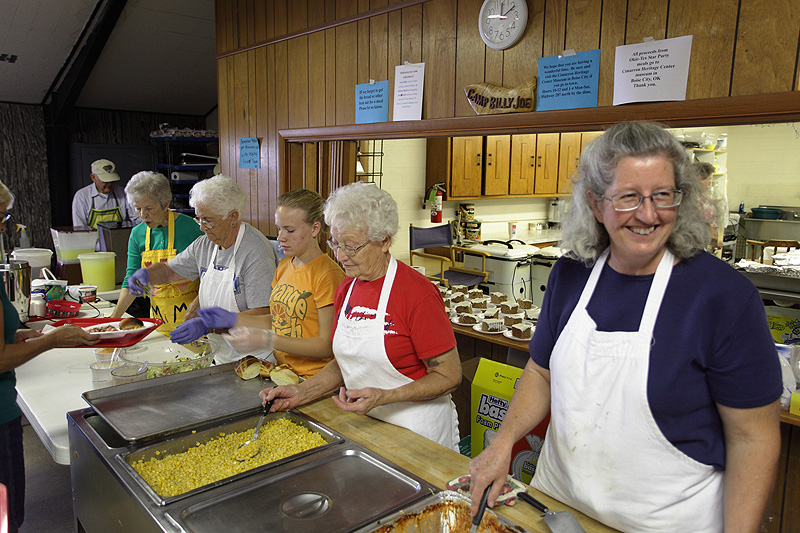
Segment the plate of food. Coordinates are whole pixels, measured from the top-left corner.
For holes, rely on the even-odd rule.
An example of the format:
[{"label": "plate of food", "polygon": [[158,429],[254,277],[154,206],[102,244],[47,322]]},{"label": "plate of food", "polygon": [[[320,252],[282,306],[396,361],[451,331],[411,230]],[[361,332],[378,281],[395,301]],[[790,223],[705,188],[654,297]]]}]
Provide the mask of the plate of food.
[{"label": "plate of food", "polygon": [[481,319],[481,314],[472,313],[470,314],[459,314],[451,318],[451,322],[454,324],[464,326],[473,326],[479,324]]},{"label": "plate of food", "polygon": [[515,331],[512,326],[512,328],[505,331],[503,333],[504,336],[512,340],[525,342],[526,341],[530,341],[532,337],[533,329],[532,327],[529,334],[532,336],[526,337],[519,337],[515,335]]},{"label": "plate of food", "polygon": [[162,324],[160,319],[141,318],[143,319],[131,318],[118,319],[114,318],[71,318],[52,323],[52,327],[57,327],[68,324],[76,325],[91,333],[100,337],[100,341],[93,347],[127,347],[133,345]]},{"label": "plate of food", "polygon": [[477,332],[488,334],[500,334],[504,332],[508,329],[502,322],[499,325],[495,324],[491,324],[492,321],[484,321],[481,323],[473,325],[473,329]]}]

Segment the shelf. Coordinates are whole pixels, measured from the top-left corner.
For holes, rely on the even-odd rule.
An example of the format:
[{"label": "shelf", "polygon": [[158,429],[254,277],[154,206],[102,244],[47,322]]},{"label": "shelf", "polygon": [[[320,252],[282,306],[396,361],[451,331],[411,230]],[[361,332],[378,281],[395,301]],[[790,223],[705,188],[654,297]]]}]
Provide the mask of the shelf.
[{"label": "shelf", "polygon": [[198,179],[196,180],[170,180],[172,184],[181,185],[193,185],[202,180]]},{"label": "shelf", "polygon": [[180,137],[166,136],[164,137],[151,137],[151,140],[155,142],[171,142],[194,143],[215,143],[219,142],[219,138],[215,137]]},{"label": "shelf", "polygon": [[179,165],[175,165],[163,163],[157,164],[157,168],[161,169],[165,169],[179,171],[198,171],[213,170],[216,165],[215,163],[209,164],[199,164]]}]

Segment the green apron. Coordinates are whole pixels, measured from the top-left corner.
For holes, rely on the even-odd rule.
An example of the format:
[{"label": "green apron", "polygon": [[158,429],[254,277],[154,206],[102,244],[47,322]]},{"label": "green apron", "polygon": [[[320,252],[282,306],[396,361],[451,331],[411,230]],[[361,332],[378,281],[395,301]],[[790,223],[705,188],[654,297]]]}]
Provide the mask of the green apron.
[{"label": "green apron", "polygon": [[88,222],[87,220],[88,225],[94,229],[97,229],[98,222],[122,222],[123,220],[122,214],[116,194],[112,191],[116,203],[116,207],[107,209],[95,209],[95,196],[92,197],[92,207],[89,213]]}]

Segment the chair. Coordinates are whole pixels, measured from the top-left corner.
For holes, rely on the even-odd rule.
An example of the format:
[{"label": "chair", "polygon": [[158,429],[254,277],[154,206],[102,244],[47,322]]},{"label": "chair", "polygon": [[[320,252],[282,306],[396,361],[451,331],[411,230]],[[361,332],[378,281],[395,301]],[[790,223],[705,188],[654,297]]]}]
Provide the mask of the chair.
[{"label": "chair", "polygon": [[[448,288],[452,285],[462,285],[473,287],[480,283],[485,283],[488,279],[489,274],[486,270],[486,259],[491,254],[454,245],[451,224],[446,224],[427,228],[415,227],[411,224],[409,229],[410,245],[410,265],[414,266],[414,257],[423,258],[439,262],[439,275],[432,275],[426,272],[426,276],[430,279],[441,283]],[[481,264],[481,270],[468,269],[456,265],[456,252],[479,257]],[[430,253],[423,251],[416,251],[430,248],[447,248],[447,256]]]},{"label": "chair", "polygon": [[764,241],[747,239],[746,243],[750,248],[750,255],[752,260],[762,263],[764,262],[764,250],[768,248],[772,249],[773,255],[778,252],[778,248],[784,248],[788,250],[792,250],[800,248],[800,242],[796,240],[770,240]]}]

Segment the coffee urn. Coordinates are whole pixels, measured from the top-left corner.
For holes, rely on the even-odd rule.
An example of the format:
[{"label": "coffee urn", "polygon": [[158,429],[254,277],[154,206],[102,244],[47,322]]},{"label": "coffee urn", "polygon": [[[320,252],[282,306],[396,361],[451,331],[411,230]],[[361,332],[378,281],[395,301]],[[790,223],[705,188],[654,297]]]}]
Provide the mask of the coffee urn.
[{"label": "coffee urn", "polygon": [[560,228],[565,211],[565,200],[562,198],[553,198],[550,203],[548,211],[548,224],[550,228]]},{"label": "coffee urn", "polygon": [[19,260],[11,260],[6,263],[0,263],[0,273],[5,291],[9,299],[19,315],[20,321],[27,322],[29,316],[28,312],[29,308],[31,284],[31,269],[27,261]]}]

